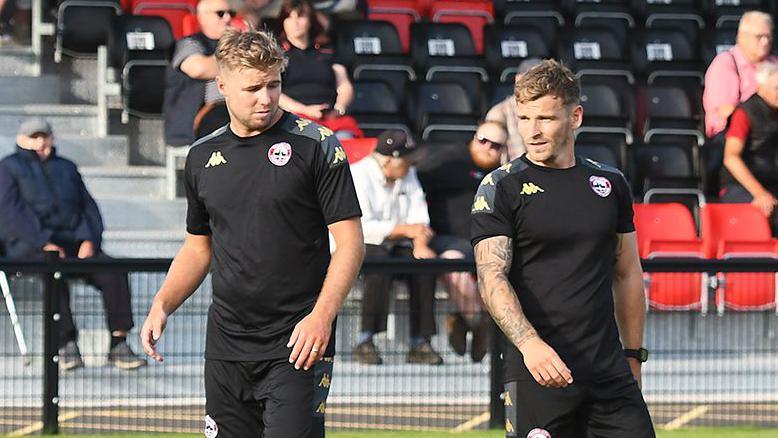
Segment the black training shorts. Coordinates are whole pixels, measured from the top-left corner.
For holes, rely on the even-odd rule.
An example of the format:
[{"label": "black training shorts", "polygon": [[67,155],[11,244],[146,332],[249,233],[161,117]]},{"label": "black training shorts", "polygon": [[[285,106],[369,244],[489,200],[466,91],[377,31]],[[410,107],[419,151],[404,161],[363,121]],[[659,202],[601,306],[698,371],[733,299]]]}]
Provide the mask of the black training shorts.
[{"label": "black training shorts", "polygon": [[205,429],[205,438],[261,436],[265,438],[310,437],[321,433],[322,418],[326,409],[326,400],[332,375],[332,358],[324,358],[308,371],[295,369],[286,358],[255,362],[232,362],[206,359],[205,368],[206,410]]},{"label": "black training shorts", "polygon": [[550,388],[541,386],[535,381],[509,381],[505,386],[506,437],[533,438],[584,438],[588,437],[609,438],[654,438],[655,434],[648,410],[636,381],[630,373],[600,382],[576,382],[565,388]]}]

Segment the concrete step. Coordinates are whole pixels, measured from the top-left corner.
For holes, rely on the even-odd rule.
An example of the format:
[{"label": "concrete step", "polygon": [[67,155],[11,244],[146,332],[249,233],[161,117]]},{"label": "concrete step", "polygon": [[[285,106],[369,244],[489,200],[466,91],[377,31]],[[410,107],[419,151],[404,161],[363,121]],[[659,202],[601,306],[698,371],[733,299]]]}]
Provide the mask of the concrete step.
[{"label": "concrete step", "polygon": [[186,201],[182,199],[170,200],[156,199],[143,196],[102,196],[96,198],[102,214],[106,230],[114,231],[129,230],[170,229],[185,229]]},{"label": "concrete step", "polygon": [[81,167],[80,171],[91,194],[96,198],[125,196],[132,197],[144,197],[160,199],[165,195],[166,180],[165,169],[159,166],[126,166],[101,166],[93,167],[87,166]]},{"label": "concrete step", "polygon": [[35,76],[39,74],[41,69],[39,62],[33,53],[30,47],[3,47],[0,51],[0,76]]},{"label": "concrete step", "polygon": [[175,229],[126,230],[106,230],[103,235],[103,248],[106,253],[114,257],[141,258],[174,258],[183,243],[185,236],[185,228],[182,226]]},{"label": "concrete step", "polygon": [[[0,77],[0,102],[16,104],[59,104],[61,97],[61,78],[53,75],[44,75],[38,77],[30,76]],[[0,56],[0,64],[4,58]]]},{"label": "concrete step", "polygon": [[[129,142],[127,136],[85,137],[67,135],[61,136],[55,134],[55,144],[58,154],[73,161],[80,166],[112,166],[128,164],[129,156]],[[14,152],[16,140],[14,135],[1,135],[0,140],[0,157]]]},{"label": "concrete step", "polygon": [[19,125],[25,118],[35,115],[44,117],[52,124],[55,135],[64,136],[71,136],[76,135],[93,137],[97,135],[97,107],[92,105],[60,105],[31,104],[27,105],[0,105],[0,135],[15,136]]}]

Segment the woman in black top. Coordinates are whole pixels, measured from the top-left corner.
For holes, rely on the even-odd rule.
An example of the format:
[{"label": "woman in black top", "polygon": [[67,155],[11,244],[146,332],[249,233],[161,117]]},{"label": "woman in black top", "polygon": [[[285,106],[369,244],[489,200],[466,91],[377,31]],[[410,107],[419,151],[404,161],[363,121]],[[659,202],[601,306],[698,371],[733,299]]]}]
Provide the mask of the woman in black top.
[{"label": "woman in black top", "polygon": [[284,0],[279,15],[279,21],[282,25],[280,40],[290,61],[283,75],[283,92],[280,102],[281,107],[289,111],[313,120],[335,131],[350,131],[352,136],[362,136],[354,118],[345,117],[346,109],[353,99],[353,88],[344,66],[333,62],[332,50],[322,47],[326,39],[323,29],[310,2],[306,0]]}]

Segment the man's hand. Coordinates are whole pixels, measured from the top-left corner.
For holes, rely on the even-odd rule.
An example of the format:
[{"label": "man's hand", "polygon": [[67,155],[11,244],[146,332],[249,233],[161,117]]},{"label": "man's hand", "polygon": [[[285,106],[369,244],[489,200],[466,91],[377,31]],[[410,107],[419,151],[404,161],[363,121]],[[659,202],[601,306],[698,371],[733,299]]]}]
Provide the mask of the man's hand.
[{"label": "man's hand", "polygon": [[420,240],[429,241],[434,236],[434,232],[430,227],[425,224],[399,224],[394,229],[390,235],[391,238],[407,238],[413,240]]},{"label": "man's hand", "polygon": [[430,248],[425,244],[414,244],[413,249],[413,257],[416,259],[431,259],[436,257],[438,255]]},{"label": "man's hand", "polygon": [[50,242],[47,242],[42,248],[44,252],[53,251],[55,251],[59,253],[59,257],[64,259],[66,255],[65,251],[62,247]]},{"label": "man's hand", "polygon": [[755,196],[751,203],[762,211],[764,215],[769,217],[775,207],[778,203],[778,200],[769,192],[766,191],[756,196]]},{"label": "man's hand", "polygon": [[165,329],[168,315],[158,306],[152,305],[148,315],[142,327],[140,336],[144,352],[156,361],[161,362],[164,360],[162,356],[156,349],[156,345]]},{"label": "man's hand", "polygon": [[295,327],[288,343],[286,347],[292,347],[292,351],[288,361],[294,364],[296,370],[302,368],[308,370],[318,360],[323,356],[324,351],[327,347],[331,333],[332,320],[315,312],[312,312],[300,321]]},{"label": "man's hand", "polygon": [[95,254],[95,245],[90,241],[86,240],[81,243],[78,250],[77,257],[80,259],[92,258]]},{"label": "man's hand", "polygon": [[642,388],[642,367],[641,369],[642,364],[639,360],[635,358],[629,357],[627,360],[632,373],[640,388]]},{"label": "man's hand", "polygon": [[329,109],[329,104],[313,104],[311,105],[305,105],[303,112],[302,114],[315,119],[323,119]]},{"label": "man's hand", "polygon": [[523,355],[525,364],[535,380],[542,386],[561,388],[573,383],[571,372],[566,365],[553,349],[538,336],[534,336],[523,343],[519,349]]}]

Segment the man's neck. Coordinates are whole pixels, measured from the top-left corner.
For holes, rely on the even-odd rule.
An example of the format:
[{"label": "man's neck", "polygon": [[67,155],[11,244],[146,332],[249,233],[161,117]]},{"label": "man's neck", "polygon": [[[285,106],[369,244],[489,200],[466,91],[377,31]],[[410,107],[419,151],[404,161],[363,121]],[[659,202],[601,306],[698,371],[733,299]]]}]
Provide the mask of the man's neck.
[{"label": "man's neck", "polygon": [[231,118],[229,126],[233,133],[239,137],[251,137],[265,132],[273,127],[280,119],[283,115],[284,111],[278,108],[270,124],[266,128],[253,130],[245,126],[236,120]]}]

